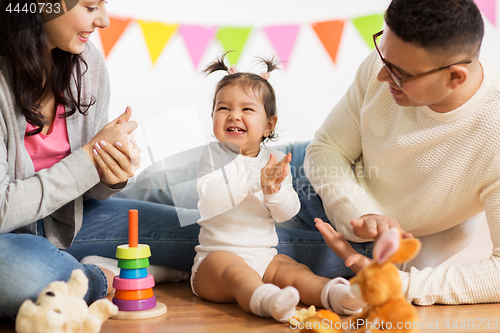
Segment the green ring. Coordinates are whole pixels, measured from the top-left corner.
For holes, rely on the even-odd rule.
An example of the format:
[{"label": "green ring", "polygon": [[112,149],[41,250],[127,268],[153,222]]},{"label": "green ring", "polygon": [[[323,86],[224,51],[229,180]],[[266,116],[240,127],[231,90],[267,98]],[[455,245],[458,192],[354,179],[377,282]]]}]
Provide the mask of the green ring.
[{"label": "green ring", "polygon": [[139,269],[149,267],[149,259],[147,258],[142,258],[140,259],[118,259],[118,266],[119,268],[128,269]]}]

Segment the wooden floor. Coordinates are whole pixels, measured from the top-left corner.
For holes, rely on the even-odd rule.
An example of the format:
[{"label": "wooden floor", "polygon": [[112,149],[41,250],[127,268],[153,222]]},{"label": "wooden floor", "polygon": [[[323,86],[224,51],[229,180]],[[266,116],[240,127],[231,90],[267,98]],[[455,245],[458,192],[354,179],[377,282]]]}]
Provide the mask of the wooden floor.
[{"label": "wooden floor", "polygon": [[[167,314],[153,319],[128,321],[108,319],[104,324],[101,333],[140,333],[165,332],[195,333],[211,332],[297,332],[299,329],[292,329],[289,325],[278,323],[272,319],[261,318],[247,313],[242,310],[235,304],[216,304],[204,301],[193,295],[188,282],[161,284],[155,287],[154,291],[158,301],[164,303],[168,309]],[[421,323],[420,332],[425,333],[448,332],[500,332],[500,304],[481,304],[473,305],[416,307],[420,317],[419,322]],[[492,246],[487,225],[484,221],[473,242],[469,247],[446,262],[443,266],[453,266],[480,259],[491,255]],[[0,333],[15,333],[14,321],[0,320]]]},{"label": "wooden floor", "polygon": [[[164,332],[198,333],[211,332],[298,332],[286,324],[281,324],[271,319],[265,319],[246,313],[235,304],[216,304],[204,301],[193,295],[187,282],[161,284],[155,287],[154,291],[158,301],[167,305],[167,314],[157,318],[141,320],[108,320],[104,323],[101,332],[106,333],[141,333]],[[476,332],[500,332],[500,304],[481,304],[479,305],[444,306],[417,307],[420,319],[422,333],[431,332],[455,332],[459,331]],[[14,333],[14,322],[0,319],[0,333]]]}]

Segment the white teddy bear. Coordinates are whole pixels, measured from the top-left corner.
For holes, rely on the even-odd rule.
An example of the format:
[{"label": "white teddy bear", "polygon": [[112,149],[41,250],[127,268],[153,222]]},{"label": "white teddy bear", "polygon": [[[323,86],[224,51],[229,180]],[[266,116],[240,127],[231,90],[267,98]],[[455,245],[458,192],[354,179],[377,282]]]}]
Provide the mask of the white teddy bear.
[{"label": "white teddy bear", "polygon": [[71,277],[67,283],[60,281],[53,282],[39,293],[36,304],[30,300],[26,300],[20,307],[16,320],[16,332],[21,333],[68,333],[72,332],[87,333],[97,333],[101,330],[102,323],[110,317],[118,313],[118,307],[107,299],[97,300],[88,307],[83,298],[87,291],[88,287],[88,279],[81,269],[73,270]]}]

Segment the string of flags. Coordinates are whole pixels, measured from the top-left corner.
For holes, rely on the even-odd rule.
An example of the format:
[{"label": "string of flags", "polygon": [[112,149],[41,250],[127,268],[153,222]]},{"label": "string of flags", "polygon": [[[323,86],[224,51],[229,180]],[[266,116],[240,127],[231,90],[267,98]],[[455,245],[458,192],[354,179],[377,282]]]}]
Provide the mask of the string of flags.
[{"label": "string of flags", "polygon": [[[182,38],[195,68],[197,69],[205,51],[212,42],[216,41],[220,43],[225,51],[235,51],[228,54],[227,58],[231,64],[236,64],[251,32],[255,29],[262,29],[268,38],[277,56],[285,69],[293,51],[301,25],[281,25],[260,27],[242,26],[237,27],[231,26],[212,26],[173,24],[114,16],[110,16],[110,27],[99,31],[104,57],[108,57],[114,46],[131,24],[136,23],[140,26],[153,64],[154,65],[168,43],[175,34],[179,34]],[[333,63],[336,63],[337,54],[347,20],[333,20],[312,23],[311,25]],[[375,14],[349,19],[369,47],[373,49],[372,35],[383,28],[383,14]],[[486,18],[496,27],[496,0],[475,0],[478,7]]]}]

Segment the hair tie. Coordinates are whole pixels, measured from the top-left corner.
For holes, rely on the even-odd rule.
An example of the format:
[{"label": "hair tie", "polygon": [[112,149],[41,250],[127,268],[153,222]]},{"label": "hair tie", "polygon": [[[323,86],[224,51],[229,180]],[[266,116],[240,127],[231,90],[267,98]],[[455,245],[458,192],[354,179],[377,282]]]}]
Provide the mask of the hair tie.
[{"label": "hair tie", "polygon": [[236,74],[238,72],[235,65],[232,65],[227,71],[229,75],[234,74]]},{"label": "hair tie", "polygon": [[270,76],[270,72],[262,72],[260,75],[263,79],[268,80]]}]

